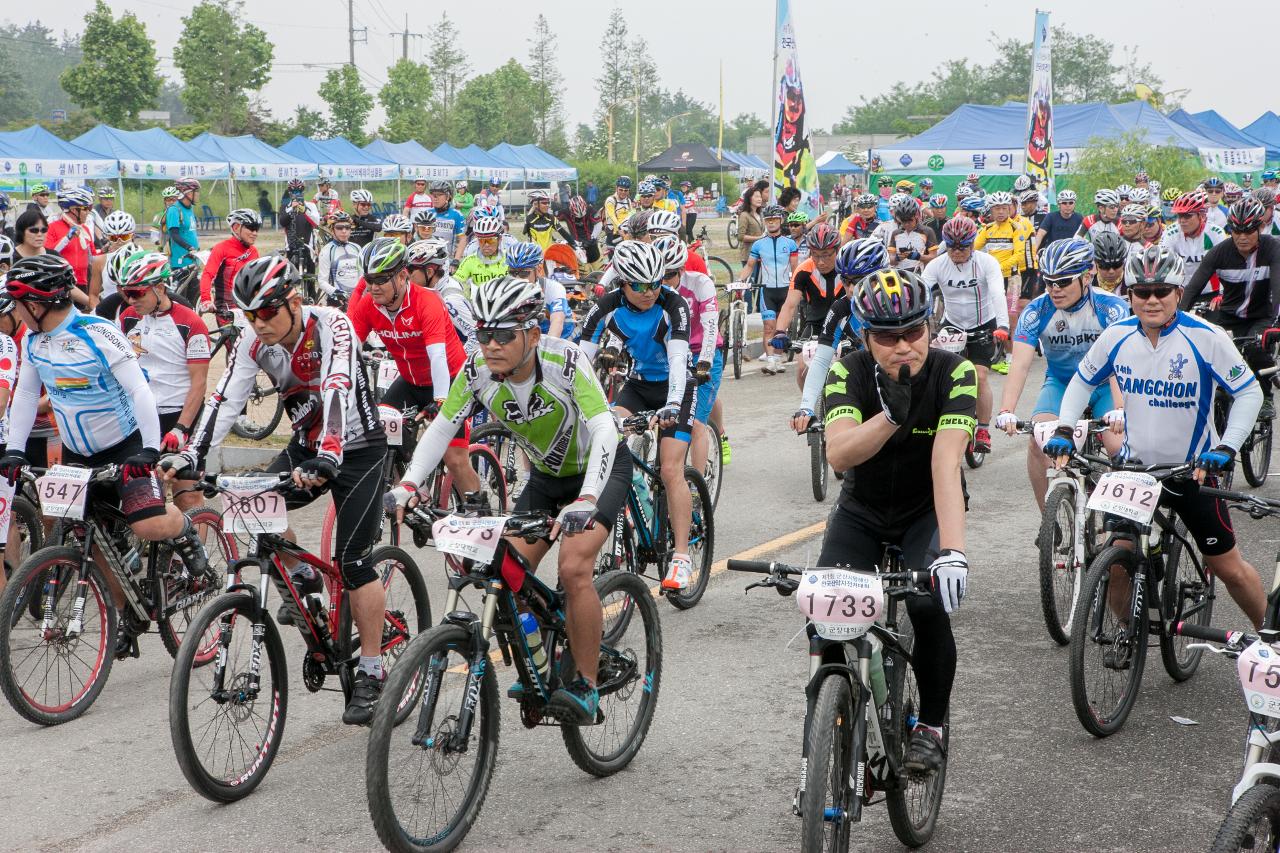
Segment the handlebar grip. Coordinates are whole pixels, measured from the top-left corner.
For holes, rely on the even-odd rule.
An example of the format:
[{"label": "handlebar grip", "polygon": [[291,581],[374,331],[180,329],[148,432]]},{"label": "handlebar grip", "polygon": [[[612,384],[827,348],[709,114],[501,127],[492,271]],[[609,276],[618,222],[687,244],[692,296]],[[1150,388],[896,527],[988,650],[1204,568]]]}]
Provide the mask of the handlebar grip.
[{"label": "handlebar grip", "polygon": [[1229,644],[1240,638],[1244,632],[1224,630],[1220,628],[1182,621],[1177,623],[1174,627],[1174,633],[1181,636],[1224,644]]},{"label": "handlebar grip", "polygon": [[728,559],[727,564],[727,569],[735,571],[748,572],[764,574],[769,574],[774,563],[767,561]]}]

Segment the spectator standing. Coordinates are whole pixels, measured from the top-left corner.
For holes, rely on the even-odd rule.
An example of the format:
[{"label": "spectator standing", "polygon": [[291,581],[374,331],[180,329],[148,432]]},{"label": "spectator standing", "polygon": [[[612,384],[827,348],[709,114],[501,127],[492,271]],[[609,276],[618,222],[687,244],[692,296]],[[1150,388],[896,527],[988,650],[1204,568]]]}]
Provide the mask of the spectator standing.
[{"label": "spectator standing", "polygon": [[598,207],[599,199],[599,191],[597,186],[593,180],[588,180],[586,187],[585,200],[592,208]]},{"label": "spectator standing", "polygon": [[264,223],[270,221],[272,228],[277,227],[276,212],[272,205],[268,192],[266,188],[261,188],[258,195],[257,204],[260,215]]},{"label": "spectator standing", "polygon": [[738,214],[738,224],[740,245],[739,250],[741,264],[745,266],[750,259],[752,244],[764,235],[764,224],[760,214],[763,207],[763,194],[758,185],[753,185],[745,191],[742,204]]}]

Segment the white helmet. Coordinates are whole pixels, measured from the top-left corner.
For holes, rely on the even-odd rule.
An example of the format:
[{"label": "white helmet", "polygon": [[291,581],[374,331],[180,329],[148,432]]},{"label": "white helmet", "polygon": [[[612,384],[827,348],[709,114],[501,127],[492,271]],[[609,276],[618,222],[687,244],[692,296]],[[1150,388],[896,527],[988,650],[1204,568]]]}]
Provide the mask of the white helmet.
[{"label": "white helmet", "polygon": [[239,224],[243,226],[249,226],[254,229],[260,228],[262,223],[260,215],[256,210],[249,208],[240,208],[231,211],[227,216],[226,220],[229,227]]},{"label": "white helmet", "polygon": [[93,195],[88,189],[80,187],[61,188],[57,193],[58,204],[64,209],[75,207],[91,207],[93,203]]},{"label": "white helmet", "polygon": [[1095,193],[1094,201],[1097,206],[1118,206],[1120,203],[1120,195],[1115,189],[1105,188],[1100,188]]},{"label": "white helmet", "polygon": [[654,245],[633,240],[620,243],[614,251],[612,262],[617,276],[621,281],[654,284],[661,282],[666,270],[664,253]]},{"label": "white helmet", "polygon": [[428,238],[410,243],[406,249],[405,258],[407,263],[410,268],[432,265],[444,267],[450,263],[446,244],[438,238]]},{"label": "white helmet", "polygon": [[1013,203],[1013,198],[1010,192],[1003,191],[998,191],[992,193],[988,198],[989,203],[992,207],[1000,205],[1009,205]]},{"label": "white helmet", "polygon": [[107,236],[116,237],[134,234],[136,230],[136,223],[134,217],[125,211],[121,210],[116,210],[108,214],[104,221],[103,230]]},{"label": "white helmet", "polygon": [[409,233],[412,229],[410,221],[402,215],[398,214],[392,214],[385,217],[382,223],[382,229],[384,233]]},{"label": "white helmet", "polygon": [[1127,184],[1120,184],[1115,189],[1119,197],[1123,199],[1128,199],[1132,197],[1131,195],[1134,188]]},{"label": "white helmet", "polygon": [[501,233],[503,224],[502,220],[496,217],[488,216],[477,217],[474,221],[473,228],[474,233],[477,237],[484,236],[495,236]]},{"label": "white helmet", "polygon": [[1136,187],[1131,190],[1129,197],[1130,203],[1144,205],[1150,202],[1151,197],[1148,189]]},{"label": "white helmet", "polygon": [[1071,202],[1077,202],[1077,195],[1073,190],[1067,189],[1057,192],[1057,199],[1058,203]]},{"label": "white helmet", "polygon": [[679,216],[674,212],[667,210],[656,210],[649,214],[646,232],[650,234],[661,232],[659,236],[666,234],[677,234],[681,225]]},{"label": "white helmet", "polygon": [[478,326],[514,326],[527,328],[536,323],[543,311],[545,301],[541,285],[534,281],[504,275],[476,285],[472,301],[474,318]]},{"label": "white helmet", "polygon": [[662,251],[664,259],[664,266],[666,271],[677,270],[683,270],[688,260],[688,250],[684,243],[677,237],[672,234],[660,237],[653,241],[652,245]]},{"label": "white helmet", "polygon": [[530,202],[551,201],[551,195],[546,189],[532,189],[527,196]]},{"label": "white helmet", "polygon": [[370,191],[363,189],[353,189],[350,194],[350,199],[353,204],[364,203],[373,204],[373,197]]}]

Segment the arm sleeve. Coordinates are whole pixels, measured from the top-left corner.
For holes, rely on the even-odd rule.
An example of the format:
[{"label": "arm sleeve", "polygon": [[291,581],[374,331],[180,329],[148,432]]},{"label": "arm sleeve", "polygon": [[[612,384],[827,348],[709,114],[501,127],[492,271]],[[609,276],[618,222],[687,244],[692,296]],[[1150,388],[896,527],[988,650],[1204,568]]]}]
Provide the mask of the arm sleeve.
[{"label": "arm sleeve", "polygon": [[580,495],[598,498],[606,486],[612,466],[619,448],[619,440],[617,427],[613,414],[606,410],[590,417],[585,424],[589,442],[589,452]]},{"label": "arm sleeve", "polygon": [[1010,320],[1004,282],[999,263],[989,256],[985,256],[991,260],[983,264],[986,283],[986,290],[991,316],[995,316],[997,328],[1009,329]]},{"label": "arm sleeve", "polygon": [[1057,415],[1059,423],[1074,424],[1079,420],[1084,410],[1088,404],[1094,388],[1078,374],[1073,376],[1063,396]]},{"label": "arm sleeve", "polygon": [[182,233],[178,227],[170,227],[168,233],[169,240],[189,252],[193,252],[195,248],[183,238]]},{"label": "arm sleeve", "polygon": [[823,389],[824,380],[834,360],[834,350],[832,346],[820,343],[809,365],[805,383],[800,404],[800,408],[816,412],[819,397]]},{"label": "arm sleeve", "polygon": [[16,387],[12,398],[9,419],[9,447],[21,450],[26,446],[36,415],[39,400],[41,383],[38,372],[28,359],[23,362],[20,369]]},{"label": "arm sleeve", "polygon": [[1221,443],[1230,447],[1238,452],[1251,432],[1264,399],[1262,390],[1256,381],[1250,381],[1244,388],[1234,394],[1226,426],[1221,437]]},{"label": "arm sleeve", "polygon": [[442,398],[448,395],[441,392],[451,386],[447,350],[447,339],[450,334],[454,334],[451,320],[442,299],[432,291],[424,291],[417,295],[422,297],[419,309],[419,318],[430,366],[434,396]]},{"label": "arm sleeve", "polygon": [[455,378],[439,415],[432,421],[427,430],[419,439],[408,467],[403,477],[403,481],[421,485],[440,462],[448,446],[462,423],[471,413],[473,397],[466,375],[467,370],[462,370]]},{"label": "arm sleeve", "polygon": [[709,363],[714,361],[718,332],[718,323],[719,317],[714,282],[707,276],[695,275],[693,290],[702,329],[702,340],[698,360]]},{"label": "arm sleeve", "polygon": [[668,405],[679,405],[684,396],[687,382],[689,347],[688,339],[682,340],[673,337],[667,341],[666,347],[668,360],[668,394],[667,401]]},{"label": "arm sleeve", "polygon": [[316,284],[326,295],[332,295],[336,289],[332,283],[332,270],[333,266],[331,244],[326,244],[319,253],[316,275]]},{"label": "arm sleeve", "polygon": [[226,437],[248,398],[258,371],[258,366],[251,356],[252,348],[258,341],[251,333],[242,331],[230,356],[227,368],[202,410],[188,445],[203,459],[212,447],[219,446]]},{"label": "arm sleeve", "polygon": [[341,464],[348,408],[352,406],[357,387],[355,379],[357,373],[362,370],[359,360],[358,345],[353,326],[346,316],[335,312],[321,323],[321,345],[324,355],[321,372],[324,377],[321,386],[322,433],[318,453],[329,456],[336,464]]}]

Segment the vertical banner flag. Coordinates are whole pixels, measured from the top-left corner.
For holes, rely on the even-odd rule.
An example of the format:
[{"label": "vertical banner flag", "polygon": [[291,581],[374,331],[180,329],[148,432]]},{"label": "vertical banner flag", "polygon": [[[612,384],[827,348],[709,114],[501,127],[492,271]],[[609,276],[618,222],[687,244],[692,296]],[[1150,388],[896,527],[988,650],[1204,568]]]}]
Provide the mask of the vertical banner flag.
[{"label": "vertical banner flag", "polygon": [[818,214],[820,201],[817,169],[806,125],[806,107],[798,60],[798,54],[789,0],[777,0],[774,76],[776,90],[775,113],[774,179],[774,199],[784,187],[794,187],[803,193],[798,209],[813,218]]},{"label": "vertical banner flag", "polygon": [[1049,13],[1037,10],[1032,55],[1032,69],[1028,105],[1028,127],[1026,147],[1026,173],[1036,179],[1050,205],[1055,202],[1054,177],[1051,54],[1051,37],[1049,27]]}]

